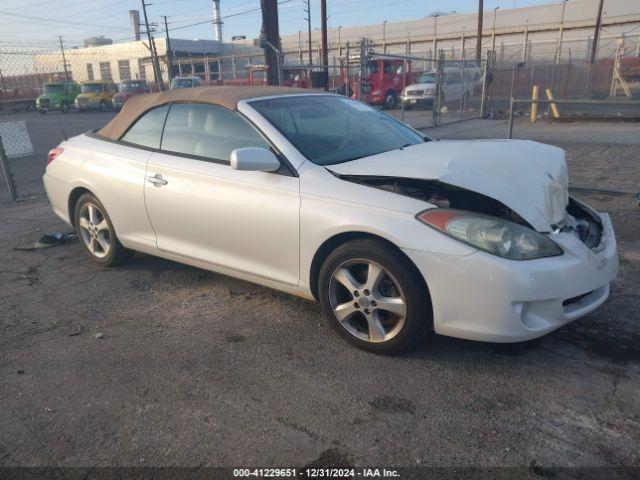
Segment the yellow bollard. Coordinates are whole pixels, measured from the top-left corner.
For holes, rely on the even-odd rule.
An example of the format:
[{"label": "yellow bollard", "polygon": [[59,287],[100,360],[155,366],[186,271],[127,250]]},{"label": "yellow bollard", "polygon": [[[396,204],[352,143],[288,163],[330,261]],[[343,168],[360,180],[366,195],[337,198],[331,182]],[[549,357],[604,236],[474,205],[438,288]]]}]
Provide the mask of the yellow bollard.
[{"label": "yellow bollard", "polygon": [[546,88],[546,93],[547,99],[551,101],[550,105],[553,118],[557,118],[556,119],[560,117],[560,113],[556,103],[553,102],[554,98],[552,92],[550,88]]},{"label": "yellow bollard", "polygon": [[[531,105],[530,118],[531,123],[535,123],[537,119],[537,115],[538,105],[537,103],[532,103]],[[538,100],[538,85],[533,85],[532,90],[532,100]]]}]

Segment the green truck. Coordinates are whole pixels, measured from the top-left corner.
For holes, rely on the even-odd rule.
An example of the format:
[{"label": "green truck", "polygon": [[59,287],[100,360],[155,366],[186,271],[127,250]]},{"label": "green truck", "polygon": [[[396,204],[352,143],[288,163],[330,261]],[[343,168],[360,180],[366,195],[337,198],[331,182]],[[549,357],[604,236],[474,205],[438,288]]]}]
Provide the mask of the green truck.
[{"label": "green truck", "polygon": [[53,82],[44,84],[44,91],[36,100],[36,108],[42,115],[51,110],[58,110],[63,113],[67,113],[74,104],[75,98],[80,92],[80,86],[75,82]]}]

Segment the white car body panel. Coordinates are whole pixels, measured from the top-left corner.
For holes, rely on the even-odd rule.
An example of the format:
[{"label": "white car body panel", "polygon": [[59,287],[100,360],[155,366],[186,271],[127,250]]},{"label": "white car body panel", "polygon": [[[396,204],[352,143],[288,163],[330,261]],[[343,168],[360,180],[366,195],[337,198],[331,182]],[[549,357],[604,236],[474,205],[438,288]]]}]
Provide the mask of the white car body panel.
[{"label": "white car body panel", "polygon": [[[562,149],[527,141],[434,141],[324,168],[307,160],[285,137],[252,108],[249,101],[240,101],[237,109],[254,123],[288,161],[296,175],[234,170],[228,165],[143,149],[82,134],[63,143],[64,152],[48,166],[43,180],[54,212],[69,224],[69,199],[76,188],[85,188],[97,196],[107,211],[123,246],[247,280],[312,299],[314,257],[323,244],[337,235],[354,233],[374,235],[394,244],[410,259],[424,278],[432,300],[435,332],[467,339],[507,342],[527,340],[544,334],[597,308],[606,299],[618,266],[616,240],[608,216],[602,214],[603,238],[598,249],[590,249],[571,233],[548,234],[565,252],[560,256],[523,261],[508,260],[482,252],[417,221],[415,215],[436,206],[421,200],[341,179],[337,175],[361,175],[432,179],[477,192],[497,200],[515,211],[539,232],[550,232],[567,212],[567,172]],[[156,187],[147,178],[159,174],[168,184]]]},{"label": "white car body panel", "polygon": [[299,230],[299,178],[262,172],[233,170],[229,165],[207,162],[161,153],[153,153],[148,161],[147,176],[161,175],[168,184],[160,186],[145,182],[145,195],[147,211],[156,234],[158,249],[174,254],[189,256],[194,259],[264,277],[291,285],[297,285],[299,276],[298,264]]}]

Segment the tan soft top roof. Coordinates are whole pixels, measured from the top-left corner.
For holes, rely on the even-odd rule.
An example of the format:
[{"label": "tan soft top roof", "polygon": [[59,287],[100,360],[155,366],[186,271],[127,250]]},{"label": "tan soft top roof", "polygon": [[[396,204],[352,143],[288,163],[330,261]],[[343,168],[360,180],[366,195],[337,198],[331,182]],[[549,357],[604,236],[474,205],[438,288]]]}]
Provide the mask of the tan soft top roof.
[{"label": "tan soft top roof", "polygon": [[317,91],[307,89],[267,86],[254,87],[250,86],[214,86],[210,87],[203,87],[169,90],[162,92],[137,95],[130,98],[124,105],[122,109],[110,122],[97,132],[99,135],[116,140],[124,134],[132,123],[136,121],[143,113],[152,108],[173,102],[192,102],[207,103],[222,106],[232,110],[236,109],[238,102],[242,100],[275,95],[286,95],[306,93],[317,93]]}]

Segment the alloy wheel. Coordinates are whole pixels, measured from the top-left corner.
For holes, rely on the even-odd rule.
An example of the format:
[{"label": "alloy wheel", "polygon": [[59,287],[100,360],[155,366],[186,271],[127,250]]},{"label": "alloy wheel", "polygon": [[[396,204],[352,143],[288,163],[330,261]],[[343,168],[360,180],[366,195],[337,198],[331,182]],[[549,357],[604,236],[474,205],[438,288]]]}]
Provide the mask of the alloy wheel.
[{"label": "alloy wheel", "polygon": [[339,323],[345,330],[358,339],[373,343],[379,343],[386,342],[394,338],[401,330],[405,322],[407,314],[407,306],[406,297],[399,283],[390,272],[379,264],[367,259],[353,259],[345,262],[338,266],[331,275],[328,292],[330,304],[334,314]]},{"label": "alloy wheel", "polygon": [[111,246],[111,232],[106,217],[97,205],[88,202],[81,206],[79,214],[79,232],[83,242],[91,254],[98,258],[104,258],[109,254]]}]

